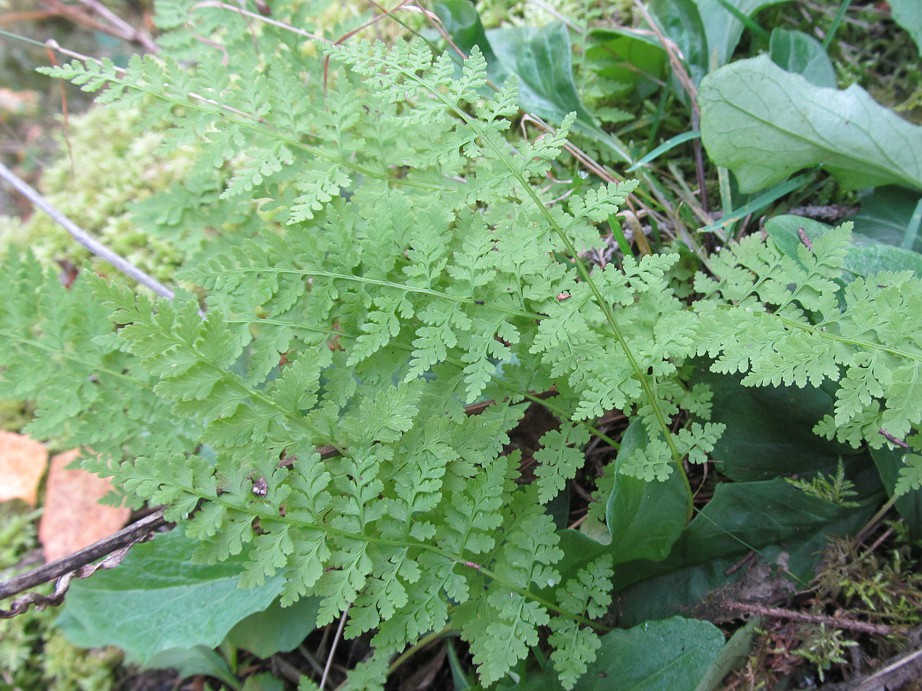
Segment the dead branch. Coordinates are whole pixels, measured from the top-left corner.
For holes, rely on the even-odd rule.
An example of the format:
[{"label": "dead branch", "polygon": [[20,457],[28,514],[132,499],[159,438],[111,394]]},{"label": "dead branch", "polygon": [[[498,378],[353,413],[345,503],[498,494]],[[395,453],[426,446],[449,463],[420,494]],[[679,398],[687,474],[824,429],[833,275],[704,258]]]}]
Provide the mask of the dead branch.
[{"label": "dead branch", "polygon": [[[74,553],[0,583],[0,600],[4,599],[57,578],[61,578],[50,598],[33,593],[13,602],[10,610],[0,609],[0,618],[10,618],[27,610],[30,605],[35,604],[40,608],[60,604],[72,577],[85,578],[100,568],[112,568],[121,562],[131,546],[148,538],[152,532],[168,524],[161,509],[115,533]],[[107,557],[101,564],[93,564],[96,560]]]}]

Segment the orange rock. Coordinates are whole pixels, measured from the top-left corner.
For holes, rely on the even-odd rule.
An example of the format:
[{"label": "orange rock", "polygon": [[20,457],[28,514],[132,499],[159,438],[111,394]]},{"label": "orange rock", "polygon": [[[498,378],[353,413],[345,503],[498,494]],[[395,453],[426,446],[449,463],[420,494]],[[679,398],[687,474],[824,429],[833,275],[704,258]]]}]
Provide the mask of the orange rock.
[{"label": "orange rock", "polygon": [[44,510],[39,526],[39,537],[43,545],[46,561],[52,561],[85,547],[115,532],[124,526],[130,515],[130,509],[100,505],[97,501],[112,489],[110,481],[81,469],[66,469],[68,465],[81,455],[81,451],[73,450],[52,457],[46,490]]},{"label": "orange rock", "polygon": [[38,487],[47,465],[47,452],[43,444],[23,435],[11,432],[0,431],[0,501],[15,499],[21,499],[31,506],[35,506]]}]

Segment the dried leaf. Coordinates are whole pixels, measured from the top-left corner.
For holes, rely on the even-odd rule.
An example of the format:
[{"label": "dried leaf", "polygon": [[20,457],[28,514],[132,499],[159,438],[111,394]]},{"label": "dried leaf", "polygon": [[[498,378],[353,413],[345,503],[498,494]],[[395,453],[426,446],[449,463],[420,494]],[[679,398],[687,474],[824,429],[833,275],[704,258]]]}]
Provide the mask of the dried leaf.
[{"label": "dried leaf", "polygon": [[11,432],[0,431],[0,501],[15,499],[21,499],[31,506],[35,505],[38,486],[47,464],[47,452],[42,444],[23,435]]},{"label": "dried leaf", "polygon": [[80,456],[78,449],[53,456],[47,483],[44,512],[39,527],[39,536],[44,548],[45,557],[49,562],[65,556],[115,532],[125,524],[131,512],[126,508],[115,508],[98,504],[98,500],[111,490],[111,484],[108,479],[100,478],[82,469],[67,469],[67,465]]}]

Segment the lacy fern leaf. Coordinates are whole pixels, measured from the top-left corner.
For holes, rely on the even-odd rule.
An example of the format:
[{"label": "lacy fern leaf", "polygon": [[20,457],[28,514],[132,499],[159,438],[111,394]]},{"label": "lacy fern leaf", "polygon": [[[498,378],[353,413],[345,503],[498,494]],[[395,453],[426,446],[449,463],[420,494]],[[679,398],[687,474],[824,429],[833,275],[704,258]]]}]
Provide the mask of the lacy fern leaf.
[{"label": "lacy fern leaf", "polygon": [[[819,386],[826,381],[838,382],[834,413],[823,418],[814,429],[818,434],[857,446],[866,443],[875,448],[910,436],[922,420],[922,310],[922,281],[908,272],[883,272],[867,277],[857,277],[842,288],[843,261],[849,246],[850,224],[823,233],[810,247],[799,246],[796,259],[785,255],[775,244],[752,237],[723,251],[713,265],[719,276],[713,280],[701,274],[695,279],[698,290],[716,299],[701,301],[695,307],[702,320],[697,344],[698,352],[715,358],[714,371],[746,373],[743,384],[760,386],[786,384]],[[910,485],[903,482],[899,491],[906,491]]]},{"label": "lacy fern leaf", "polygon": [[[550,657],[565,689],[572,688],[594,660],[601,645],[597,635],[590,629],[581,627],[573,620],[558,618],[551,622],[552,633],[548,642],[555,648]],[[611,556],[605,555],[591,562],[562,588],[558,590],[558,600],[566,604],[569,611],[585,612],[590,618],[600,618],[606,613],[611,600],[605,584],[611,580],[613,573]]]}]

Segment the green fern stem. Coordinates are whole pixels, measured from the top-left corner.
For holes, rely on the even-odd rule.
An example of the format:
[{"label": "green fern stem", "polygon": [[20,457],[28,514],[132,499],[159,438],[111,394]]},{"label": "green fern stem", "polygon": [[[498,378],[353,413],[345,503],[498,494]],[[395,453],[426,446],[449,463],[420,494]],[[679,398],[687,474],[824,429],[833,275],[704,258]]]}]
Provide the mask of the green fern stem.
[{"label": "green fern stem", "polygon": [[[268,318],[258,318],[246,319],[224,319],[227,324],[239,324],[252,325],[267,324],[308,331],[333,338],[337,337],[341,339],[355,340],[359,337],[353,334],[335,330],[309,326],[299,322]],[[561,419],[567,418],[567,412],[553,403],[553,399],[543,398],[531,392],[519,390],[511,385],[504,379],[495,373],[491,373],[490,377],[509,391],[511,395],[523,398],[541,406]],[[620,448],[619,442],[607,435],[599,428],[586,420],[572,421],[582,426],[594,436],[600,439],[612,448],[616,450]],[[465,363],[449,355],[444,361],[461,369],[465,368]],[[412,353],[413,348],[405,344],[391,342],[392,347]],[[445,296],[451,299],[455,296]]]},{"label": "green fern stem", "polygon": [[456,303],[470,305],[493,310],[501,313],[533,320],[542,320],[543,315],[526,311],[512,309],[490,304],[482,305],[475,299],[446,293],[428,288],[412,286],[379,279],[374,279],[363,276],[311,269],[278,269],[270,267],[234,269],[239,273],[269,273],[295,275],[326,278],[395,289],[402,292],[422,294]]},{"label": "green fern stem", "polygon": [[922,353],[913,353],[870,341],[866,341],[849,338],[831,333],[825,330],[826,325],[835,325],[839,318],[829,320],[813,325],[795,321],[775,314],[778,319],[789,328],[794,328],[814,334],[828,340],[853,346],[861,350],[875,350],[889,354],[908,360],[922,362]]},{"label": "green fern stem", "polygon": [[457,630],[449,626],[447,626],[438,631],[434,631],[422,637],[394,660],[390,665],[388,669],[388,677],[401,666],[410,658],[418,652],[432,643],[440,639],[449,636]]},{"label": "green fern stem", "polygon": [[[820,337],[827,340],[852,346],[860,350],[877,351],[885,353],[908,360],[922,362],[922,354],[914,353],[871,341],[867,341],[844,337],[827,331],[825,327],[836,325],[840,318],[845,318],[845,313],[839,317],[821,322],[814,325],[788,318],[775,312],[771,315],[790,330],[800,330]],[[717,307],[724,310],[740,309],[738,305],[722,303],[716,303]]]},{"label": "green fern stem", "polygon": [[120,380],[141,386],[148,386],[149,382],[124,373],[102,367],[98,363],[88,362],[63,348],[59,349],[49,347],[40,342],[17,335],[8,331],[0,331],[0,338],[8,342],[18,343],[35,349],[47,354],[54,355],[90,369],[97,373],[104,374]]}]

